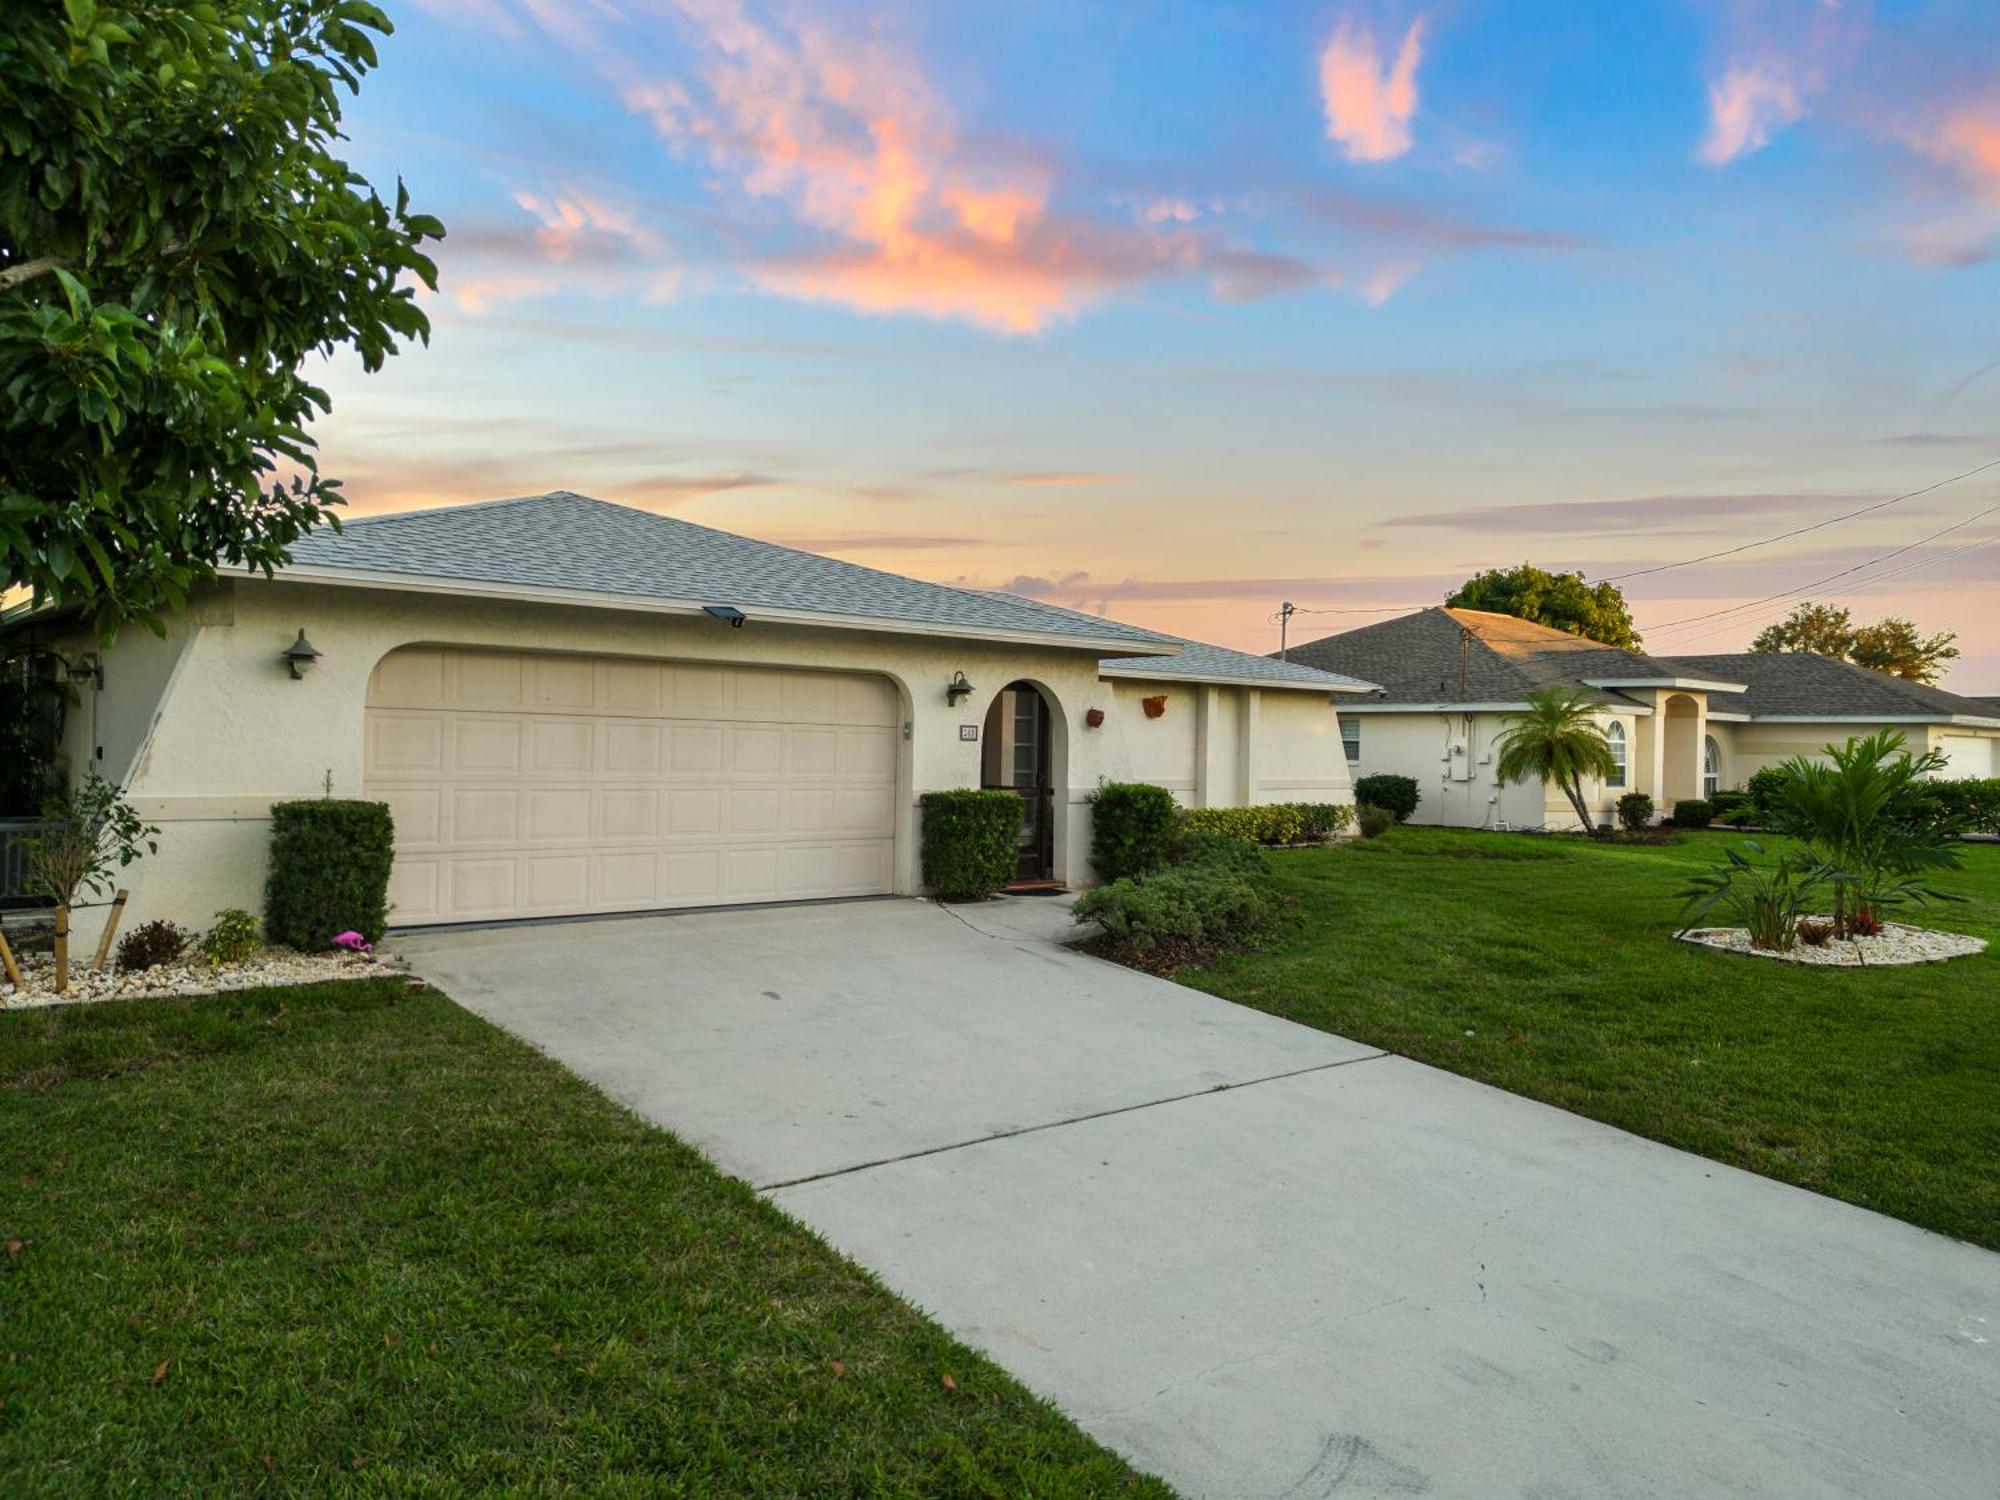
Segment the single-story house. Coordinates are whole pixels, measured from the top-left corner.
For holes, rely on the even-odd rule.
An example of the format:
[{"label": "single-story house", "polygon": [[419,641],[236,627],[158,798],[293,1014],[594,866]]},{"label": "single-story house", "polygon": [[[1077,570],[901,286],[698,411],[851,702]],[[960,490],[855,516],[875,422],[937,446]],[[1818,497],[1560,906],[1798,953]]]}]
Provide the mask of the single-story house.
[{"label": "single-story house", "polygon": [[1620,768],[1616,775],[1585,786],[1585,799],[1598,821],[1613,821],[1617,800],[1628,791],[1646,792],[1664,817],[1676,801],[1741,787],[1756,769],[1884,726],[1902,729],[1917,750],[1935,745],[1948,755],[1951,776],[1992,775],[2000,718],[1987,704],[1829,659],[1797,654],[1658,656],[1615,648],[1503,614],[1438,606],[1293,647],[1288,660],[1376,682],[1377,691],[1342,700],[1340,712],[1348,762],[1356,776],[1392,772],[1416,778],[1422,798],[1413,821],[1453,825],[1529,828],[1573,826],[1576,817],[1561,793],[1536,782],[1502,784],[1496,775],[1497,742],[1530,693],[1558,685],[1590,696]]},{"label": "single-story house", "polygon": [[983,785],[1014,790],[1025,800],[1020,878],[1087,883],[1090,797],[1101,779],[1155,780],[1192,806],[1352,799],[1333,700],[1370,684],[998,593],[927,583],[560,491],[535,497],[360,519],[306,536],[275,578],[238,572],[191,604],[160,637],[133,627],[103,649],[85,622],[54,611],[15,617],[9,633],[33,632],[82,694],[67,716],[59,752],[73,780],[88,766],[122,785],[139,814],[162,829],[159,852],[125,872],[133,917],[205,924],[220,907],[261,908],[271,803],[324,794],[385,800],[396,820],[392,923],[413,925],[918,891],[917,798],[927,790]]}]

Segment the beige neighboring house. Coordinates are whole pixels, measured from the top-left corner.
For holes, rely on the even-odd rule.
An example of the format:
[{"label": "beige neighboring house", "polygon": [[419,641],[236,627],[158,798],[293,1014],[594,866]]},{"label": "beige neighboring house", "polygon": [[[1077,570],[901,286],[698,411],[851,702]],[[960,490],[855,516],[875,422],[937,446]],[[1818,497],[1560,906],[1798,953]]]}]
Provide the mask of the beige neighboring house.
[{"label": "beige neighboring house", "polygon": [[1009,595],[931,584],[560,491],[536,497],[361,519],[306,537],[277,577],[234,575],[171,621],[164,638],[129,628],[107,650],[70,614],[14,615],[6,627],[48,646],[50,667],[82,685],[61,745],[72,778],[91,767],[124,786],[139,813],[162,828],[160,852],[129,871],[132,919],[204,924],[224,905],[261,910],[270,804],[323,793],[386,800],[397,822],[392,923],[414,925],[910,892],[919,889],[917,798],[928,789],[1006,787],[1024,799],[1020,879],[1088,882],[1089,798],[1101,779],[1158,780],[1190,805],[1352,800],[1333,699],[1369,688],[1349,677],[1196,643]]},{"label": "beige neighboring house", "polygon": [[1675,801],[1742,787],[1755,770],[1882,727],[1901,729],[1915,749],[1938,747],[1948,756],[1948,776],[1990,776],[2000,763],[2000,713],[1992,705],[1825,658],[1790,653],[1660,657],[1610,647],[1506,615],[1440,606],[1307,643],[1290,651],[1290,660],[1374,682],[1378,690],[1342,701],[1340,712],[1349,766],[1355,776],[1392,772],[1416,778],[1422,798],[1413,821],[1471,827],[1570,828],[1577,820],[1564,795],[1537,782],[1502,784],[1496,775],[1497,742],[1530,693],[1554,686],[1572,687],[1592,698],[1620,769],[1614,777],[1585,786],[1585,799],[1599,822],[1613,822],[1617,800],[1629,791],[1646,792],[1664,817]]}]

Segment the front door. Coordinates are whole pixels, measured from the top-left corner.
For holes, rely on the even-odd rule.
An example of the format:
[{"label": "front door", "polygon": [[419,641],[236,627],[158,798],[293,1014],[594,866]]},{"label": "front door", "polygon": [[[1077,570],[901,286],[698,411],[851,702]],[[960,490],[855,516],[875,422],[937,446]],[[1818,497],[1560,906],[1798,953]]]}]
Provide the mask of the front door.
[{"label": "front door", "polygon": [[1022,681],[1003,689],[992,702],[983,731],[982,783],[986,788],[1010,790],[1023,799],[1023,815],[1014,880],[1024,883],[1048,881],[1053,876],[1053,798],[1048,707],[1038,689]]}]

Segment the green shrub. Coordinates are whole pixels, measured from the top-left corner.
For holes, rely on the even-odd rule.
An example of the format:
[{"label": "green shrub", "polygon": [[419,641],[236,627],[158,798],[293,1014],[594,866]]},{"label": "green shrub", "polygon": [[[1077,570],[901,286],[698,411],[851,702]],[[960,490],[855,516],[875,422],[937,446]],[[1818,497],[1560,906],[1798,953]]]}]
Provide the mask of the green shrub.
[{"label": "green shrub", "polygon": [[177,960],[186,951],[191,934],[171,921],[157,920],[133,928],[118,941],[116,952],[116,966],[122,973],[146,970]]},{"label": "green shrub", "polygon": [[1616,805],[1618,818],[1621,826],[1628,831],[1638,831],[1651,825],[1655,812],[1655,804],[1649,794],[1633,791],[1620,796]]},{"label": "green shrub", "polygon": [[1361,777],[1353,784],[1357,805],[1373,806],[1390,812],[1397,823],[1405,822],[1415,811],[1420,801],[1420,792],[1416,780],[1410,777],[1385,773]]},{"label": "green shrub", "polygon": [[1788,779],[1784,765],[1770,765],[1762,768],[1751,775],[1746,786],[1753,818],[1761,824],[1769,824],[1778,810]]},{"label": "green shrub", "polygon": [[[1831,866],[1806,854],[1783,855],[1768,865],[1754,862],[1730,847],[1724,849],[1725,862],[1693,875],[1681,893],[1684,903],[1679,931],[1684,934],[1700,925],[1719,904],[1747,931],[1752,947],[1788,953],[1794,946],[1802,919],[1813,911],[1818,892],[1834,873]],[[1746,839],[1744,848],[1761,857],[1763,847]]]},{"label": "green shrub", "polygon": [[1673,822],[1675,827],[1681,829],[1698,829],[1707,827],[1713,822],[1714,812],[1711,803],[1703,799],[1680,799],[1674,803]]},{"label": "green shrub", "polygon": [[326,949],[335,935],[347,930],[359,931],[371,943],[381,941],[388,919],[387,891],[394,853],[394,829],[389,807],[378,802],[324,798],[275,804],[271,814],[272,837],[264,923],[271,939],[309,953]]},{"label": "green shrub", "polygon": [[1923,781],[1912,788],[1912,819],[1949,836],[1969,833],[2000,834],[2000,778]]},{"label": "green shrub", "polygon": [[1754,817],[1754,808],[1749,794],[1744,791],[1717,791],[1709,800],[1716,820],[1722,822],[1737,823]]},{"label": "green shrub", "polygon": [[923,881],[943,901],[985,900],[1014,879],[1026,806],[1020,796],[1005,790],[956,789],[926,792],[920,797],[921,821],[920,850]]},{"label": "green shrub", "polygon": [[1266,845],[1284,845],[1323,842],[1347,827],[1352,822],[1353,808],[1329,803],[1280,803],[1245,807],[1190,808],[1178,814],[1182,834],[1197,833],[1218,834]]},{"label": "green shrub", "polygon": [[236,963],[244,961],[256,953],[262,943],[258,921],[250,912],[237,908],[227,908],[216,913],[213,926],[200,940],[198,946],[202,957],[213,964]]},{"label": "green shrub", "polygon": [[1091,859],[1097,878],[1106,885],[1124,877],[1143,876],[1164,866],[1172,852],[1177,822],[1177,810],[1170,793],[1162,787],[1144,783],[1105,782],[1092,797],[1093,819]]},{"label": "green shrub", "polygon": [[1393,813],[1386,809],[1364,804],[1357,809],[1357,827],[1363,838],[1374,839],[1386,832],[1397,821]]},{"label": "green shrub", "polygon": [[1260,849],[1242,840],[1198,833],[1193,854],[1142,879],[1124,878],[1082,894],[1073,911],[1078,924],[1095,924],[1116,955],[1129,958],[1189,961],[1249,940],[1266,924],[1277,907],[1268,864]]}]

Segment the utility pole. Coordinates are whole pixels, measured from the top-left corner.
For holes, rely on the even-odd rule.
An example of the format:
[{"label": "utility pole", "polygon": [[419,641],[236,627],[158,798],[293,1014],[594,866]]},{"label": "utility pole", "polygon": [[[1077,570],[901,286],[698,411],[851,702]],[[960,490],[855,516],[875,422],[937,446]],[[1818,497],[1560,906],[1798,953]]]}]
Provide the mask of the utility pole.
[{"label": "utility pole", "polygon": [[1281,661],[1288,661],[1288,628],[1290,619],[1296,611],[1295,605],[1290,601],[1283,601],[1279,611],[1279,620],[1281,632],[1281,642],[1280,657]]}]

